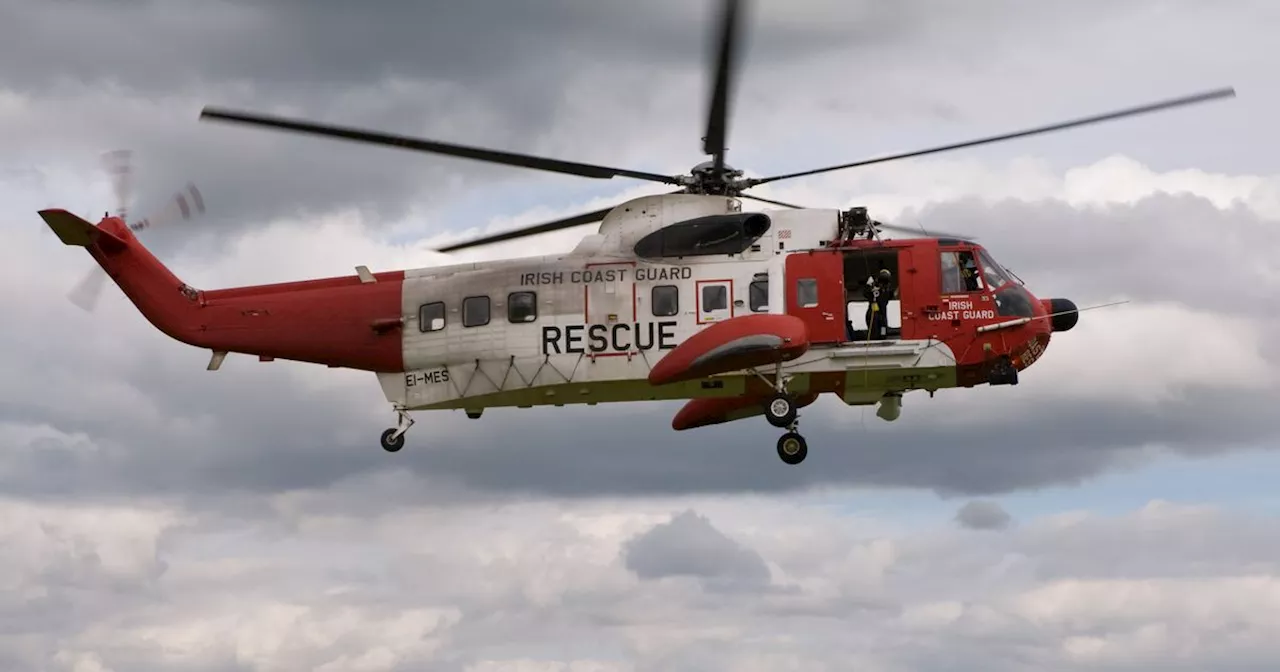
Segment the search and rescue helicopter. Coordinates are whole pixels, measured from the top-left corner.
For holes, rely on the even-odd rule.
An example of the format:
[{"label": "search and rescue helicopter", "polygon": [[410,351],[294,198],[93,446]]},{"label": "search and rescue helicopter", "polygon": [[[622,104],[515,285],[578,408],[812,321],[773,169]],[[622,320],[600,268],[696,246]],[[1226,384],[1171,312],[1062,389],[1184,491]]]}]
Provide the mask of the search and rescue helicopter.
[{"label": "search and rescue helicopter", "polygon": [[[684,175],[667,175],[551,159],[208,107],[200,117],[594,178],[631,177],[680,187],[672,193],[640,197],[605,209],[442,248],[446,252],[597,222],[601,225],[569,253],[376,273],[361,265],[352,276],[204,291],[186,285],[135,237],[150,221],[127,222],[122,210],[94,224],[61,208],[38,213],[65,244],[84,247],[152,324],[173,339],[213,352],[207,370],[217,370],[229,352],[373,371],[399,418],[396,426],[381,433],[381,447],[392,453],[401,450],[415,410],[460,409],[474,419],[487,408],[687,399],[671,423],[677,431],[761,415],[782,431],[776,452],[787,465],[804,461],[808,444],[798,431],[798,410],[828,392],[850,405],[878,405],[877,416],[890,421],[899,418],[902,396],[914,390],[1017,384],[1019,374],[1043,355],[1053,333],[1071,330],[1081,309],[1066,298],[1038,299],[982,246],[963,236],[925,232],[925,237],[884,239],[882,231],[921,232],[878,222],[863,208],[808,208],[748,194],[745,190],[765,183],[1014,139],[1235,95],[1227,88],[1029,130],[796,173],[749,179],[725,162],[728,111],[743,12],[737,0],[724,0],[720,7],[714,77],[703,149],[711,158]],[[174,202],[184,218],[204,206],[193,187]],[[785,209],[746,207],[743,198]]]}]

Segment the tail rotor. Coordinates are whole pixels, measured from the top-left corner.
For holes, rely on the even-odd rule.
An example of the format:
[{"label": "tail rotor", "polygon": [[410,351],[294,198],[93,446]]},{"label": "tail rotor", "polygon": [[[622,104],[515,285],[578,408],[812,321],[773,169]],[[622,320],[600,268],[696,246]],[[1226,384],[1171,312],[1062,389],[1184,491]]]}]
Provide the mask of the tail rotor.
[{"label": "tail rotor", "polygon": [[[131,150],[114,150],[103,155],[102,159],[105,169],[112,181],[112,188],[116,201],[113,215],[124,221],[130,230],[136,233],[153,228],[169,226],[175,223],[189,221],[205,213],[205,204],[201,194],[194,184],[188,183],[184,189],[174,194],[154,216],[130,221],[128,216],[133,184],[132,154]],[[107,273],[100,267],[95,265],[72,289],[66,296],[73,304],[87,312],[94,312],[107,281]]]}]

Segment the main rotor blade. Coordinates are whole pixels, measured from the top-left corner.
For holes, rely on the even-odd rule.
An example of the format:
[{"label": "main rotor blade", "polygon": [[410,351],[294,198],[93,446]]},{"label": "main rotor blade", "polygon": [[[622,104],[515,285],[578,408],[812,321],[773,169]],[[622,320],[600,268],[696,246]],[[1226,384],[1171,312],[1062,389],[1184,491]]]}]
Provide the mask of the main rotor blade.
[{"label": "main rotor blade", "polygon": [[744,193],[740,193],[736,196],[740,198],[744,198],[794,209],[804,209],[804,206],[789,203],[770,199]]},{"label": "main rotor blade", "polygon": [[501,233],[446,246],[438,249],[439,252],[449,252],[545,233],[582,225],[602,220],[615,206],[611,206],[594,211]]},{"label": "main rotor blade", "polygon": [[592,178],[605,179],[620,176],[669,184],[679,184],[678,177],[574,162],[440,142],[379,132],[266,115],[207,107],[202,110],[200,118],[290,131],[425,152]]},{"label": "main rotor blade", "polygon": [[704,153],[712,155],[715,174],[719,175],[723,171],[731,90],[735,79],[740,50],[738,46],[741,23],[741,0],[722,0],[719,14],[714,82],[708,110],[708,120],[704,140]]},{"label": "main rotor blade", "polygon": [[904,153],[829,167],[769,177],[745,180],[745,186],[749,187],[771,182],[833,171],[937,153],[1036,135],[1096,123],[1224,98],[1235,97],[1234,87],[1227,87],[1206,92],[1162,101],[1150,104],[1035,128],[917,151]]},{"label": "main rotor blade", "polygon": [[976,241],[977,237],[965,234],[926,229],[922,227],[913,228],[900,225],[888,224],[881,222],[876,222],[876,227],[881,230],[896,231],[902,233],[910,233],[914,235],[922,235],[926,237],[935,238]]}]

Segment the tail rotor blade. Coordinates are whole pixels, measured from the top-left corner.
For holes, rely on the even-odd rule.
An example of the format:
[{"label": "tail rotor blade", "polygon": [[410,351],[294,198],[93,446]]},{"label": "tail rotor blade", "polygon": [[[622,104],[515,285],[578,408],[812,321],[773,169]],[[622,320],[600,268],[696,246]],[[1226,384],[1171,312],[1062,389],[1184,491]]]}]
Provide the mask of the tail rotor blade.
[{"label": "tail rotor blade", "polygon": [[203,197],[194,184],[188,183],[185,189],[177,193],[168,202],[165,207],[154,216],[133,222],[129,225],[130,229],[136,232],[159,226],[165,226],[178,221],[188,221],[204,213],[205,207]]},{"label": "tail rotor blade", "polygon": [[122,149],[105,153],[102,157],[104,165],[112,181],[113,190],[116,200],[116,215],[127,222],[127,211],[132,189],[132,151]]},{"label": "tail rotor blade", "polygon": [[106,272],[100,267],[93,267],[72,289],[67,296],[70,301],[86,312],[93,312],[96,308],[108,278]]}]

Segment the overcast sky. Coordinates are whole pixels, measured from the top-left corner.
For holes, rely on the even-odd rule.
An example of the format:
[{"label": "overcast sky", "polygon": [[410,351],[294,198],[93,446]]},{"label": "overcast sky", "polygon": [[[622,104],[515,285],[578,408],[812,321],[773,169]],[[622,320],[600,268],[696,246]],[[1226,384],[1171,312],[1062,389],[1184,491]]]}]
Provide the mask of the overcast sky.
[{"label": "overcast sky", "polygon": [[[443,241],[608,205],[662,186],[564,176],[196,121],[203,104],[232,106],[646,171],[681,173],[702,160],[710,2],[578,0],[342,3],[330,1],[0,2],[0,211],[7,232],[0,267],[0,577],[0,669],[88,672],[338,670],[1264,670],[1280,658],[1278,384],[1280,204],[1280,95],[1274,91],[1280,4],[1266,1],[873,2],[792,0],[754,8],[729,134],[729,162],[753,175],[789,172],[1043,124],[1222,86],[1235,86],[1239,98],[1054,136],[770,185],[760,195],[820,206],[868,205],[879,219],[976,235],[1040,297],[1069,297],[1082,307],[1127,299],[1130,304],[1085,313],[1076,329],[1057,338],[1018,386],[908,395],[897,423],[826,398],[803,412],[811,453],[801,467],[781,465],[763,419],[675,434],[669,423],[679,404],[489,411],[477,422],[456,413],[420,414],[401,454],[383,454],[376,436],[395,420],[372,375],[231,356],[216,374],[204,370],[208,355],[158,334],[113,286],[90,315],[64,298],[92,263],[56,240],[34,213],[52,205],[95,216],[115,206],[99,155],[116,147],[134,150],[139,215],[193,179],[209,207],[203,220],[146,234],[146,242],[185,281],[207,288],[427,265],[451,259],[430,250]],[[588,227],[456,255],[474,260],[570,249]]]}]

